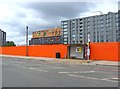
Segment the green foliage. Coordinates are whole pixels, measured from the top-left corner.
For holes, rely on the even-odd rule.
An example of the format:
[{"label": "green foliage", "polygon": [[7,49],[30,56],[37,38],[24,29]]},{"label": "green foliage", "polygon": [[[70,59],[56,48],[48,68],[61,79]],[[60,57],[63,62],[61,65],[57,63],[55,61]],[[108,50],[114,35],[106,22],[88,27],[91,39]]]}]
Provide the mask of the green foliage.
[{"label": "green foliage", "polygon": [[16,46],[13,41],[7,41],[5,45],[6,46]]},{"label": "green foliage", "polygon": [[37,35],[40,36],[41,33],[39,31]]},{"label": "green foliage", "polygon": [[46,33],[44,31],[44,36],[46,36]]}]

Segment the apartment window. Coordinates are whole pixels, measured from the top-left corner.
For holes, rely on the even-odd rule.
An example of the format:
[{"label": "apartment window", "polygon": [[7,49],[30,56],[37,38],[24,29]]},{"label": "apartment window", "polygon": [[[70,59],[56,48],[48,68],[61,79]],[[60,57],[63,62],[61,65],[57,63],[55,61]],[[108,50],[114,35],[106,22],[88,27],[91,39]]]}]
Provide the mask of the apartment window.
[{"label": "apartment window", "polygon": [[75,44],[75,41],[73,41],[73,44]]},{"label": "apartment window", "polygon": [[88,23],[90,20],[90,18],[87,18]]},{"label": "apartment window", "polygon": [[67,41],[67,38],[65,38],[64,41]]},{"label": "apartment window", "polygon": [[118,27],[118,23],[116,23],[117,28]]},{"label": "apartment window", "polygon": [[74,26],[72,29],[73,30],[75,30]]},{"label": "apartment window", "polygon": [[64,42],[64,44],[67,44],[67,42]]},{"label": "apartment window", "polygon": [[82,33],[79,34],[82,35]]},{"label": "apartment window", "polygon": [[68,32],[64,32],[64,34],[68,34]]},{"label": "apartment window", "polygon": [[103,19],[103,15],[99,17],[101,18],[99,19]]},{"label": "apartment window", "polygon": [[80,26],[81,25],[84,23],[80,22]]},{"label": "apartment window", "polygon": [[109,16],[111,19],[111,14]]},{"label": "apartment window", "polygon": [[75,20],[72,20],[73,25],[75,22]]},{"label": "apartment window", "polygon": [[80,30],[80,32],[83,32],[83,30]]},{"label": "apartment window", "polygon": [[100,16],[97,16],[97,20],[98,22],[100,18],[98,17]]},{"label": "apartment window", "polygon": [[118,14],[116,14],[116,18],[118,18]]},{"label": "apartment window", "polygon": [[111,22],[111,18],[110,17],[109,22]]},{"label": "apartment window", "polygon": [[67,25],[62,26],[65,28],[67,28]]},{"label": "apartment window", "polygon": [[87,27],[89,30],[90,26],[90,25],[88,25]]},{"label": "apartment window", "polygon": [[62,24],[61,26],[62,30],[64,27]]},{"label": "apartment window", "polygon": [[118,31],[118,27],[116,27],[116,31]]},{"label": "apartment window", "polygon": [[101,25],[103,22],[103,20],[100,20]]},{"label": "apartment window", "polygon": [[73,41],[75,41],[75,37],[73,37]]},{"label": "apartment window", "polygon": [[83,43],[83,41],[80,41],[80,43]]},{"label": "apartment window", "polygon": [[108,27],[108,23],[107,22],[106,27]]},{"label": "apartment window", "polygon": [[100,21],[98,19],[97,23],[99,26]]},{"label": "apartment window", "polygon": [[82,19],[79,20],[82,21]]},{"label": "apartment window", "polygon": [[84,36],[82,35],[84,34],[80,33],[80,37]]},{"label": "apartment window", "polygon": [[100,27],[103,27],[103,24],[100,24]]},{"label": "apartment window", "polygon": [[118,18],[116,18],[116,23],[118,23]]},{"label": "apartment window", "polygon": [[87,22],[88,27],[90,24],[90,22]]},{"label": "apartment window", "polygon": [[75,37],[75,33],[74,35],[71,36],[74,37]]},{"label": "apartment window", "polygon": [[67,31],[69,29],[65,28],[64,27],[63,31]]},{"label": "apartment window", "polygon": [[67,22],[64,22],[64,24],[67,24]]},{"label": "apartment window", "polygon": [[64,38],[68,37],[66,36],[68,35],[64,35]]},{"label": "apartment window", "polygon": [[83,37],[80,37],[81,40]]},{"label": "apartment window", "polygon": [[108,19],[106,21],[108,24]]},{"label": "apartment window", "polygon": [[109,35],[106,35],[106,39],[110,38],[109,37]]},{"label": "apartment window", "polygon": [[93,22],[95,19],[95,17],[93,17]]},{"label": "apartment window", "polygon": [[82,28],[82,26],[79,27]]}]

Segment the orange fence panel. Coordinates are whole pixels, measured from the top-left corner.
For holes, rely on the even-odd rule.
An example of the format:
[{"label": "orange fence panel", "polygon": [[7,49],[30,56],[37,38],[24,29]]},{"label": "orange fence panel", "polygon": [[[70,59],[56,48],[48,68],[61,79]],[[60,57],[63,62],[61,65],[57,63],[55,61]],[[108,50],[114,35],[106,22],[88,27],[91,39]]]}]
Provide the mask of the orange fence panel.
[{"label": "orange fence panel", "polygon": [[[67,46],[62,44],[55,44],[51,45],[39,45],[29,46],[28,49],[28,56],[33,56],[42,57],[46,57],[55,58],[56,56],[56,52],[60,52],[61,58],[65,58],[65,57],[67,54]],[[26,46],[14,46],[12,47],[1,47],[0,49],[2,49],[2,53],[1,51],[0,54],[13,55],[27,56],[26,55]]]},{"label": "orange fence panel", "polygon": [[13,46],[11,47],[2,47],[2,54],[10,55],[14,55],[25,56],[26,54],[26,47],[24,46]]},{"label": "orange fence panel", "polygon": [[91,43],[90,46],[90,51],[91,55],[90,53],[90,59],[95,60],[101,60],[116,61],[120,61],[118,60],[120,56],[120,54],[118,53],[118,49],[120,52],[120,46],[117,45],[120,45],[120,43],[118,42],[105,42],[107,43],[102,42],[100,43]]},{"label": "orange fence panel", "polygon": [[56,52],[60,52],[61,58],[65,58],[65,57],[67,54],[67,46],[66,46],[62,44],[59,44],[55,45],[41,45],[33,46],[29,46],[29,54],[28,52],[29,56],[35,56],[42,57],[46,57],[55,58],[56,56]]}]

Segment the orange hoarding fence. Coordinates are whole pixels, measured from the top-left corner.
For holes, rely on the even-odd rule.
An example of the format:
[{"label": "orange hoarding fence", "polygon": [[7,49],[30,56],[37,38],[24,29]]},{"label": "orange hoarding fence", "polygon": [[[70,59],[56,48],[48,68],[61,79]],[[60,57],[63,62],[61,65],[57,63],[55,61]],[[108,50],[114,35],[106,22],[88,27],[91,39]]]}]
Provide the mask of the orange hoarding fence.
[{"label": "orange hoarding fence", "polygon": [[22,56],[26,56],[26,46],[14,46],[10,47],[2,47],[2,54],[11,55],[17,55]]},{"label": "orange hoarding fence", "polygon": [[119,61],[120,55],[118,51],[119,50],[120,52],[120,46],[117,45],[120,45],[120,43],[118,42],[105,42],[107,43],[102,42],[100,43],[91,43],[90,45],[90,49],[91,53],[90,51],[91,55],[90,53],[90,59],[93,60],[102,60],[115,61]]},{"label": "orange hoarding fence", "polygon": [[[100,60],[115,61],[120,61],[120,42],[108,42],[104,43],[90,43],[90,59],[93,60]],[[56,57],[56,53],[59,52],[61,57],[59,58],[65,58],[67,55],[67,46],[69,45],[57,44],[54,44],[50,45],[39,45],[29,46],[28,49],[28,56],[44,57],[56,58],[54,57]],[[27,56],[26,55],[26,46],[15,46],[13,47],[0,47],[0,54],[13,55]]]},{"label": "orange hoarding fence", "polygon": [[[46,57],[55,58],[56,57],[56,53],[59,52],[60,52],[61,58],[64,58],[67,54],[67,46],[62,44],[56,44],[52,45],[39,45],[29,46],[28,49],[28,56],[33,56],[42,57]],[[15,46],[13,47],[2,47],[2,53],[0,53],[1,54],[11,55],[15,55],[26,56],[26,46]]]},{"label": "orange hoarding fence", "polygon": [[56,57],[56,53],[59,52],[60,52],[61,58],[64,58],[67,54],[67,46],[66,46],[62,44],[59,44],[55,45],[43,45],[33,46],[29,46],[29,55],[32,56],[46,57],[55,58]]}]

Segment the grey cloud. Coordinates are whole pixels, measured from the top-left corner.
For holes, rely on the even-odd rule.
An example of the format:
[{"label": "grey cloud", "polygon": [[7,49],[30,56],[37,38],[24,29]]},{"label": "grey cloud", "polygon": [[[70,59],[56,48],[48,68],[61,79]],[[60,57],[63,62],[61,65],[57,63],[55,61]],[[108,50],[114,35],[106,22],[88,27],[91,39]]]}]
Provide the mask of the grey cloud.
[{"label": "grey cloud", "polygon": [[16,13],[16,16],[22,18],[26,18],[26,14],[25,13],[21,13],[20,12]]},{"label": "grey cloud", "polygon": [[79,14],[85,12],[89,11],[90,7],[91,5],[91,7],[95,7],[95,4],[91,2],[87,3],[89,2],[62,2],[64,3],[58,2],[60,3],[55,2],[53,3],[51,2],[47,3],[35,2],[33,3],[24,4],[22,5],[26,8],[30,8],[42,13],[43,17],[47,19],[51,19],[50,18],[52,19],[57,18],[59,19],[60,17],[69,18],[73,18],[77,16],[79,16]]},{"label": "grey cloud", "polygon": [[[14,37],[12,37],[12,34],[7,36],[7,38],[12,40],[13,38],[13,41],[17,44],[18,44],[23,41],[24,43],[25,29],[25,25],[24,23],[29,26],[29,35],[31,35],[33,31],[48,29],[49,28],[60,27],[60,21],[63,20],[62,18],[68,19],[71,18],[79,17],[81,13],[87,12],[91,9],[89,8],[94,8],[95,6],[95,4],[91,3],[84,2],[68,3],[70,2],[57,3],[53,2],[52,4],[52,2],[48,3],[34,2],[30,3],[31,2],[28,2],[24,3],[19,3],[18,6],[25,10],[22,12],[23,11],[15,11],[15,16],[8,21],[5,21],[1,23],[5,26],[1,26],[3,27],[7,26],[7,33],[12,32],[13,32],[14,35],[14,32],[18,32],[19,34],[18,36]],[[29,17],[29,15],[33,15],[31,16],[33,17],[26,22],[24,22],[27,17]],[[41,18],[47,22],[49,22],[44,24],[40,21]],[[31,10],[31,13],[27,13],[23,12],[26,11],[26,12],[29,10]],[[32,19],[33,18],[36,20],[32,21]],[[14,5],[13,7],[15,8]],[[36,23],[37,21],[37,25]]]}]

